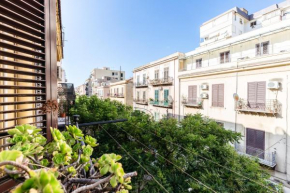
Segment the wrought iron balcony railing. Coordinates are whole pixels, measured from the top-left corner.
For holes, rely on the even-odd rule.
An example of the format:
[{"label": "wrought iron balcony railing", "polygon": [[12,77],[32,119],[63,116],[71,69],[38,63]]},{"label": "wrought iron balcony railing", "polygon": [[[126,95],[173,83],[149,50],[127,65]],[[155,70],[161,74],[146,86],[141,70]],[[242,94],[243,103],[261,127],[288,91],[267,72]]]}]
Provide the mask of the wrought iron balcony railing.
[{"label": "wrought iron balcony railing", "polygon": [[144,99],[137,99],[139,98],[132,100],[137,104],[147,105],[148,104],[148,100]]},{"label": "wrought iron balcony railing", "polygon": [[203,100],[200,98],[183,98],[182,100],[182,104],[183,104],[188,107],[193,107],[198,108],[202,107]]},{"label": "wrought iron balcony railing", "polygon": [[172,108],[172,102],[166,101],[150,101],[150,104],[154,106],[162,107],[167,108]]},{"label": "wrought iron balcony railing", "polygon": [[154,86],[159,85],[169,85],[173,83],[173,78],[171,77],[165,77],[167,78],[157,79],[150,80],[150,84]]},{"label": "wrought iron balcony railing", "polygon": [[139,82],[135,83],[135,87],[138,88],[144,87],[148,87],[148,82],[146,81],[142,81],[144,82]]},{"label": "wrought iron balcony railing", "polygon": [[281,111],[281,105],[278,100],[274,99],[269,99],[264,102],[265,103],[253,102],[248,102],[250,101],[243,99],[239,99],[241,100],[237,101],[236,108],[237,111],[242,112],[258,113],[273,114],[279,114]]},{"label": "wrought iron balcony railing", "polygon": [[277,166],[276,165],[276,160],[275,155],[276,157],[276,152],[266,152],[263,150],[255,148],[248,146],[243,146],[239,144],[236,144],[235,147],[236,151],[241,155],[249,156],[250,157],[257,158],[261,164],[274,168],[273,167]]},{"label": "wrought iron balcony railing", "polygon": [[110,97],[113,98],[124,98],[124,94],[122,93],[118,93],[120,94],[116,93],[114,94],[110,94]]}]

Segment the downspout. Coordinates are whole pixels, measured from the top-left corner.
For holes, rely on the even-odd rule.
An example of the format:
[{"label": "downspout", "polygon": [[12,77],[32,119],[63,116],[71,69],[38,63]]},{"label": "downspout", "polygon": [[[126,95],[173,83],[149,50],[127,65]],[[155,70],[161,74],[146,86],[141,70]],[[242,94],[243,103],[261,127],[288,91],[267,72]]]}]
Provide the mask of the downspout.
[{"label": "downspout", "polygon": [[176,88],[175,84],[175,80],[176,82],[175,77],[176,79],[175,72],[175,61],[177,60],[174,60],[174,86],[173,84],[174,90],[174,101],[173,114],[175,117],[175,86]]},{"label": "downspout", "polygon": [[289,92],[289,86],[288,86],[290,83],[288,80],[288,75],[285,77],[287,77],[286,80],[287,80],[286,91],[286,150],[285,163],[286,179],[288,184],[289,184],[289,180],[290,181],[288,177],[289,173],[288,175],[288,162],[287,164],[288,156],[289,156],[288,153],[288,140],[289,136],[288,135],[289,130],[288,119],[289,118],[288,115],[288,106],[289,102],[288,104]]}]

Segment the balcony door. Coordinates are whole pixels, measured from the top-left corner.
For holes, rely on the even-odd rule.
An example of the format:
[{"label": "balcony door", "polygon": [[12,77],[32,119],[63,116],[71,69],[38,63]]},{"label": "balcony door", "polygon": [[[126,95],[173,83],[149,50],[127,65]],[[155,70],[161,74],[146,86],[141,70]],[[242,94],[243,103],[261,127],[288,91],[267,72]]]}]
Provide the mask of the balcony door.
[{"label": "balcony door", "polygon": [[258,82],[248,82],[248,107],[252,109],[263,110],[265,110],[266,96],[266,82],[264,81],[260,81]]},{"label": "balcony door", "polygon": [[260,157],[258,158],[264,159],[265,143],[265,132],[263,131],[247,128],[246,133],[246,153],[250,155]]},{"label": "balcony door", "polygon": [[167,90],[164,90],[164,103],[168,103],[169,90],[165,89]]},{"label": "balcony door", "polygon": [[192,86],[188,86],[188,103],[191,104],[196,104],[197,102],[197,86],[195,85],[190,85]]},{"label": "balcony door", "polygon": [[159,101],[159,90],[155,90],[155,101]]}]

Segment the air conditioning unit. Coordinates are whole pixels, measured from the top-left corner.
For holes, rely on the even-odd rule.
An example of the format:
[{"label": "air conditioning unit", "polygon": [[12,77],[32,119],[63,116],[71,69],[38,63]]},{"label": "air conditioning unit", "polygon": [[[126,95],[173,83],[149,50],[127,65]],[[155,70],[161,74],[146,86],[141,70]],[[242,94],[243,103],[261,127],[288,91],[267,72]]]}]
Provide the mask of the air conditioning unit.
[{"label": "air conditioning unit", "polygon": [[201,96],[202,99],[208,99],[208,94],[206,93],[202,93]]},{"label": "air conditioning unit", "polygon": [[267,85],[267,88],[270,89],[279,89],[280,87],[280,83],[277,81],[269,81]]},{"label": "air conditioning unit", "polygon": [[202,84],[201,87],[202,90],[208,90],[208,85],[206,84]]}]

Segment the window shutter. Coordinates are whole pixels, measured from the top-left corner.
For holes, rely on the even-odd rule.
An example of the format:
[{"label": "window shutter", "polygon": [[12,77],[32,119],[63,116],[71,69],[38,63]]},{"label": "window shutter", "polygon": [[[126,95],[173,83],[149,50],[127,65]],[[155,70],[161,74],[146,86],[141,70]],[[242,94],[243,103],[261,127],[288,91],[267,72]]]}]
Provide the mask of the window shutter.
[{"label": "window shutter", "polygon": [[266,82],[264,81],[262,82],[257,82],[257,105],[259,109],[265,109],[266,97]]},{"label": "window shutter", "polygon": [[1,9],[0,22],[0,130],[6,131],[20,124],[32,124],[43,129],[49,141],[51,139],[49,127],[57,127],[57,117],[50,113],[42,113],[39,108],[48,100],[57,100],[57,92],[52,92],[57,90],[57,46],[63,45],[56,45],[57,41],[56,22],[56,1],[8,1],[0,0]]},{"label": "window shutter", "polygon": [[219,84],[218,87],[218,102],[217,100],[218,104],[218,107],[224,107],[224,84]]},{"label": "window shutter", "polygon": [[256,44],[256,56],[257,56],[261,55],[260,46],[260,44]]},{"label": "window shutter", "polygon": [[192,87],[192,99],[194,104],[198,103],[197,102],[197,86],[195,85],[193,86]]},{"label": "window shutter", "polygon": [[159,91],[157,90],[155,90],[155,101],[159,101]]},{"label": "window shutter", "polygon": [[248,85],[248,106],[251,108],[256,108],[257,91],[257,83],[255,82],[249,82]]},{"label": "window shutter", "polygon": [[258,156],[258,157],[263,159],[264,157],[265,143],[265,133],[266,132],[253,129],[247,128],[246,139],[246,153],[254,156]]},{"label": "window shutter", "polygon": [[213,84],[212,87],[212,105],[213,107],[217,107],[218,105],[218,84]]}]

